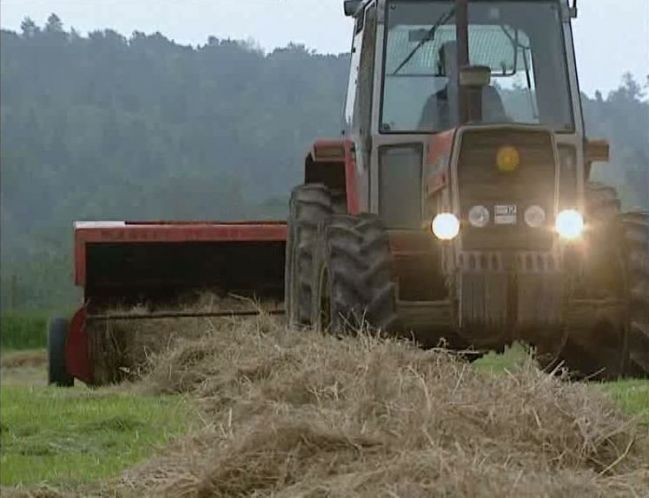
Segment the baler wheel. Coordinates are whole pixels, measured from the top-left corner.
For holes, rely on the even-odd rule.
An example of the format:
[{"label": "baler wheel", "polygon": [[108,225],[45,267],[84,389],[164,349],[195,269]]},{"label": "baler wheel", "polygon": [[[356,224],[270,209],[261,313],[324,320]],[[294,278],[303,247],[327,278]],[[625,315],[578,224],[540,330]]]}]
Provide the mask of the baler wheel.
[{"label": "baler wheel", "polygon": [[286,249],[285,292],[285,304],[287,320],[290,326],[310,326],[312,294],[311,296],[311,277],[313,270],[314,246],[319,224],[334,212],[334,202],[332,192],[324,184],[305,184],[295,188],[292,193],[289,206],[288,230],[289,230]]},{"label": "baler wheel", "polygon": [[69,327],[69,321],[61,318],[52,318],[48,325],[48,384],[63,387],[72,387],[74,384],[74,378],[68,374],[66,367],[65,350]]},{"label": "baler wheel", "polygon": [[387,233],[380,220],[374,215],[348,216],[337,215],[332,217],[326,224],[321,226],[318,236],[318,250],[312,284],[314,296],[312,314],[312,322],[319,330],[335,332],[355,332],[367,326],[373,331],[388,331],[393,328],[397,320],[395,299],[396,291],[395,285],[391,278],[391,255]]}]

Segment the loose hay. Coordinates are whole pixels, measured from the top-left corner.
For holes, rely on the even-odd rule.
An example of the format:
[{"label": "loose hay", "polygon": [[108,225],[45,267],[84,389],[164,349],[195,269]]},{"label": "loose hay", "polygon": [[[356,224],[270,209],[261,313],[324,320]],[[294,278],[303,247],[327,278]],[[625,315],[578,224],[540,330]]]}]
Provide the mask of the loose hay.
[{"label": "loose hay", "polygon": [[538,371],[530,362],[515,373],[499,376],[484,374],[440,351],[422,351],[406,344],[363,337],[339,339],[307,332],[288,332],[267,316],[255,320],[228,321],[218,328],[204,321],[199,339],[181,341],[174,349],[152,360],[153,369],[139,388],[152,393],[187,393],[197,398],[207,420],[204,430],[167,448],[159,457],[124,474],[117,486],[118,495],[201,497],[296,496],[418,497],[423,496],[484,497],[649,496],[648,431],[622,415],[613,403],[587,385],[567,383]]},{"label": "loose hay", "polygon": [[[178,338],[194,338],[198,336],[205,322],[203,318],[160,318],[141,320],[136,317],[156,313],[206,313],[249,310],[256,308],[256,304],[248,299],[231,298],[222,298],[210,293],[183,296],[179,302],[172,306],[143,305],[129,308],[117,307],[98,311],[100,315],[113,316],[118,315],[120,319],[88,320],[87,329],[90,340],[90,353],[92,357],[95,384],[101,386],[139,378],[145,372],[150,364],[148,357],[172,346]],[[136,318],[129,319],[130,315]]]}]

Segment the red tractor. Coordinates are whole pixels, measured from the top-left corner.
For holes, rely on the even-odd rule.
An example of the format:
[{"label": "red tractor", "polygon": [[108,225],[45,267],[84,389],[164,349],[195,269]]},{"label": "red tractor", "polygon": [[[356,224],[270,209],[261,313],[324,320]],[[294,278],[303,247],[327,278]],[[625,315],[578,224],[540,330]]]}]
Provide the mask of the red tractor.
[{"label": "red tractor", "polygon": [[157,223],[81,224],[76,226],[76,279],[85,291],[85,305],[70,322],[52,321],[50,380],[58,384],[70,383],[73,376],[89,383],[102,383],[93,377],[92,323],[123,318],[106,312],[117,305],[171,301],[190,289],[214,289],[283,301],[290,326],[338,332],[367,328],[414,338],[426,347],[444,341],[451,350],[500,351],[517,340],[532,345],[545,366],[562,364],[576,374],[595,377],[644,376],[649,373],[649,213],[639,211],[622,214],[615,189],[590,181],[593,162],[608,160],[608,143],[585,139],[571,23],[577,13],[576,4],[561,0],[345,0],[345,12],[355,23],[343,138],[317,141],[305,159],[303,184],[292,191],[288,223]]}]

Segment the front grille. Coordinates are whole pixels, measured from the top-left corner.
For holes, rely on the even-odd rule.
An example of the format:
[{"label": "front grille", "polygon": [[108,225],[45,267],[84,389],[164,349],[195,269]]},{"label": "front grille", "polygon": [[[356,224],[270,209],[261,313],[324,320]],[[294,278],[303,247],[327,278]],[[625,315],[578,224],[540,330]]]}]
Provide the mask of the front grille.
[{"label": "front grille", "polygon": [[[468,220],[468,213],[472,206],[482,205],[488,208],[491,214],[489,226],[477,228],[466,223],[462,233],[462,248],[470,250],[476,249],[515,250],[548,250],[552,247],[553,235],[551,229],[553,222],[556,170],[552,138],[549,132],[535,130],[474,130],[463,133],[458,168],[458,178],[461,213],[464,220]],[[498,151],[505,146],[515,147],[519,153],[520,164],[514,172],[500,172],[496,162]],[[524,221],[524,210],[533,205],[539,205],[546,211],[546,226],[532,229]],[[514,224],[495,224],[495,206],[516,206],[516,218]]]}]

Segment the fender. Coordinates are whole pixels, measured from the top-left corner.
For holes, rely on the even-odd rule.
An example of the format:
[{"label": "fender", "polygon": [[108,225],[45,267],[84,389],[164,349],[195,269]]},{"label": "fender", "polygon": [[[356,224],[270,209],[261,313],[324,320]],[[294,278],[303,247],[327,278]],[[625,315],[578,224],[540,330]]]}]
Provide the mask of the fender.
[{"label": "fender", "polygon": [[305,162],[305,183],[323,183],[331,189],[341,191],[345,193],[348,214],[359,214],[359,202],[356,178],[356,167],[355,150],[353,141],[346,139],[316,141],[307,155]]}]

